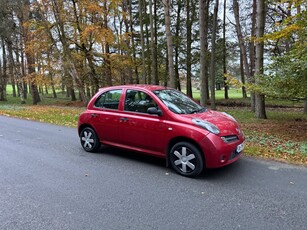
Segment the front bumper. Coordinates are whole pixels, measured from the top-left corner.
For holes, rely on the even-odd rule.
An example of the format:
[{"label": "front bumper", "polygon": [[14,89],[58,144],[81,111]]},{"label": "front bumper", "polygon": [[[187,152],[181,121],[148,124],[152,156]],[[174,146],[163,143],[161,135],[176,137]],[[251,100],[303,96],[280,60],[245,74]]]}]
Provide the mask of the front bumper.
[{"label": "front bumper", "polygon": [[212,134],[210,134],[200,142],[202,150],[203,148],[203,153],[205,157],[205,162],[206,168],[217,168],[225,166],[230,164],[238,160],[242,154],[243,153],[244,145],[244,141],[245,139],[243,135],[239,136],[237,141],[235,141],[231,143],[225,143],[219,136]]}]

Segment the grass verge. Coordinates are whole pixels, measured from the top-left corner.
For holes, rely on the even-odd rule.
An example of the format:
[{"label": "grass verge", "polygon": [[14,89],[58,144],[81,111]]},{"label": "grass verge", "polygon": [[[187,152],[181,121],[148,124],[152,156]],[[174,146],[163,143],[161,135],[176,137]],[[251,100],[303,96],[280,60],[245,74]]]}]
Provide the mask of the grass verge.
[{"label": "grass verge", "polygon": [[0,105],[0,115],[10,116],[29,120],[33,120],[48,123],[72,127],[76,127],[78,118],[80,113],[85,109],[83,108],[74,107],[54,106],[30,106],[24,105],[26,106],[14,105],[9,106],[7,105]]},{"label": "grass verge", "polygon": [[227,112],[235,117],[239,121],[240,125],[244,132],[246,137],[246,143],[245,154],[250,156],[259,157],[267,159],[272,159],[285,162],[299,164],[307,165],[307,115],[302,114],[302,111],[294,109],[267,108],[267,112],[268,120],[260,120],[255,118],[253,113],[246,108],[239,108],[233,107],[231,108],[223,107],[219,109]]}]

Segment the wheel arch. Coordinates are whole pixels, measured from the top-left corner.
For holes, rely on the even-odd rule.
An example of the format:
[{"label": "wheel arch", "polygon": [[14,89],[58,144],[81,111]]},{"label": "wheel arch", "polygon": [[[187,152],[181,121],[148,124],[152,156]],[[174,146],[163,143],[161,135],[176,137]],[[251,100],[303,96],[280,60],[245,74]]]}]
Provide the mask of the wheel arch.
[{"label": "wheel arch", "polygon": [[94,130],[96,133],[98,135],[96,131],[92,125],[85,123],[81,125],[78,127],[78,135],[80,136],[81,131],[85,128],[88,127]]},{"label": "wheel arch", "polygon": [[204,164],[204,166],[206,165],[205,162],[205,155],[202,149],[198,143],[194,140],[186,137],[176,137],[171,140],[170,141],[167,146],[166,153],[166,167],[169,167],[170,163],[170,157],[169,153],[171,149],[176,143],[183,142],[187,142],[193,144],[200,152],[202,156]]}]

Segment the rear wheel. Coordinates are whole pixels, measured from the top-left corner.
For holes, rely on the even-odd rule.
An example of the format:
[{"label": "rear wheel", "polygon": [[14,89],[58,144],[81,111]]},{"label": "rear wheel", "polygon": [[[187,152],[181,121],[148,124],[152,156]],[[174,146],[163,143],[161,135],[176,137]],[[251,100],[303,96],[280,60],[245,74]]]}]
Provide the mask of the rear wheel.
[{"label": "rear wheel", "polygon": [[170,161],[171,164],[175,171],[181,175],[189,177],[195,177],[200,174],[203,170],[204,164],[202,155],[198,148],[194,145],[188,142],[177,142],[171,149],[169,153]]},{"label": "rear wheel", "polygon": [[80,134],[80,141],[82,146],[85,151],[90,152],[95,152],[99,150],[100,146],[100,142],[96,133],[92,128],[88,127],[87,127],[83,129]]}]

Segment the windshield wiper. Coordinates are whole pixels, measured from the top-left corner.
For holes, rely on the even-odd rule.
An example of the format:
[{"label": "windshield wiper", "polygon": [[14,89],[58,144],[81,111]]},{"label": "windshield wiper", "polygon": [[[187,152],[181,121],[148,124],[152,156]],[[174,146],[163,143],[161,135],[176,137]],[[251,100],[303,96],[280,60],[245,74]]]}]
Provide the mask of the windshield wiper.
[{"label": "windshield wiper", "polygon": [[202,109],[197,109],[190,112],[188,113],[191,114],[192,114],[204,112],[208,109],[204,108],[200,108]]}]

